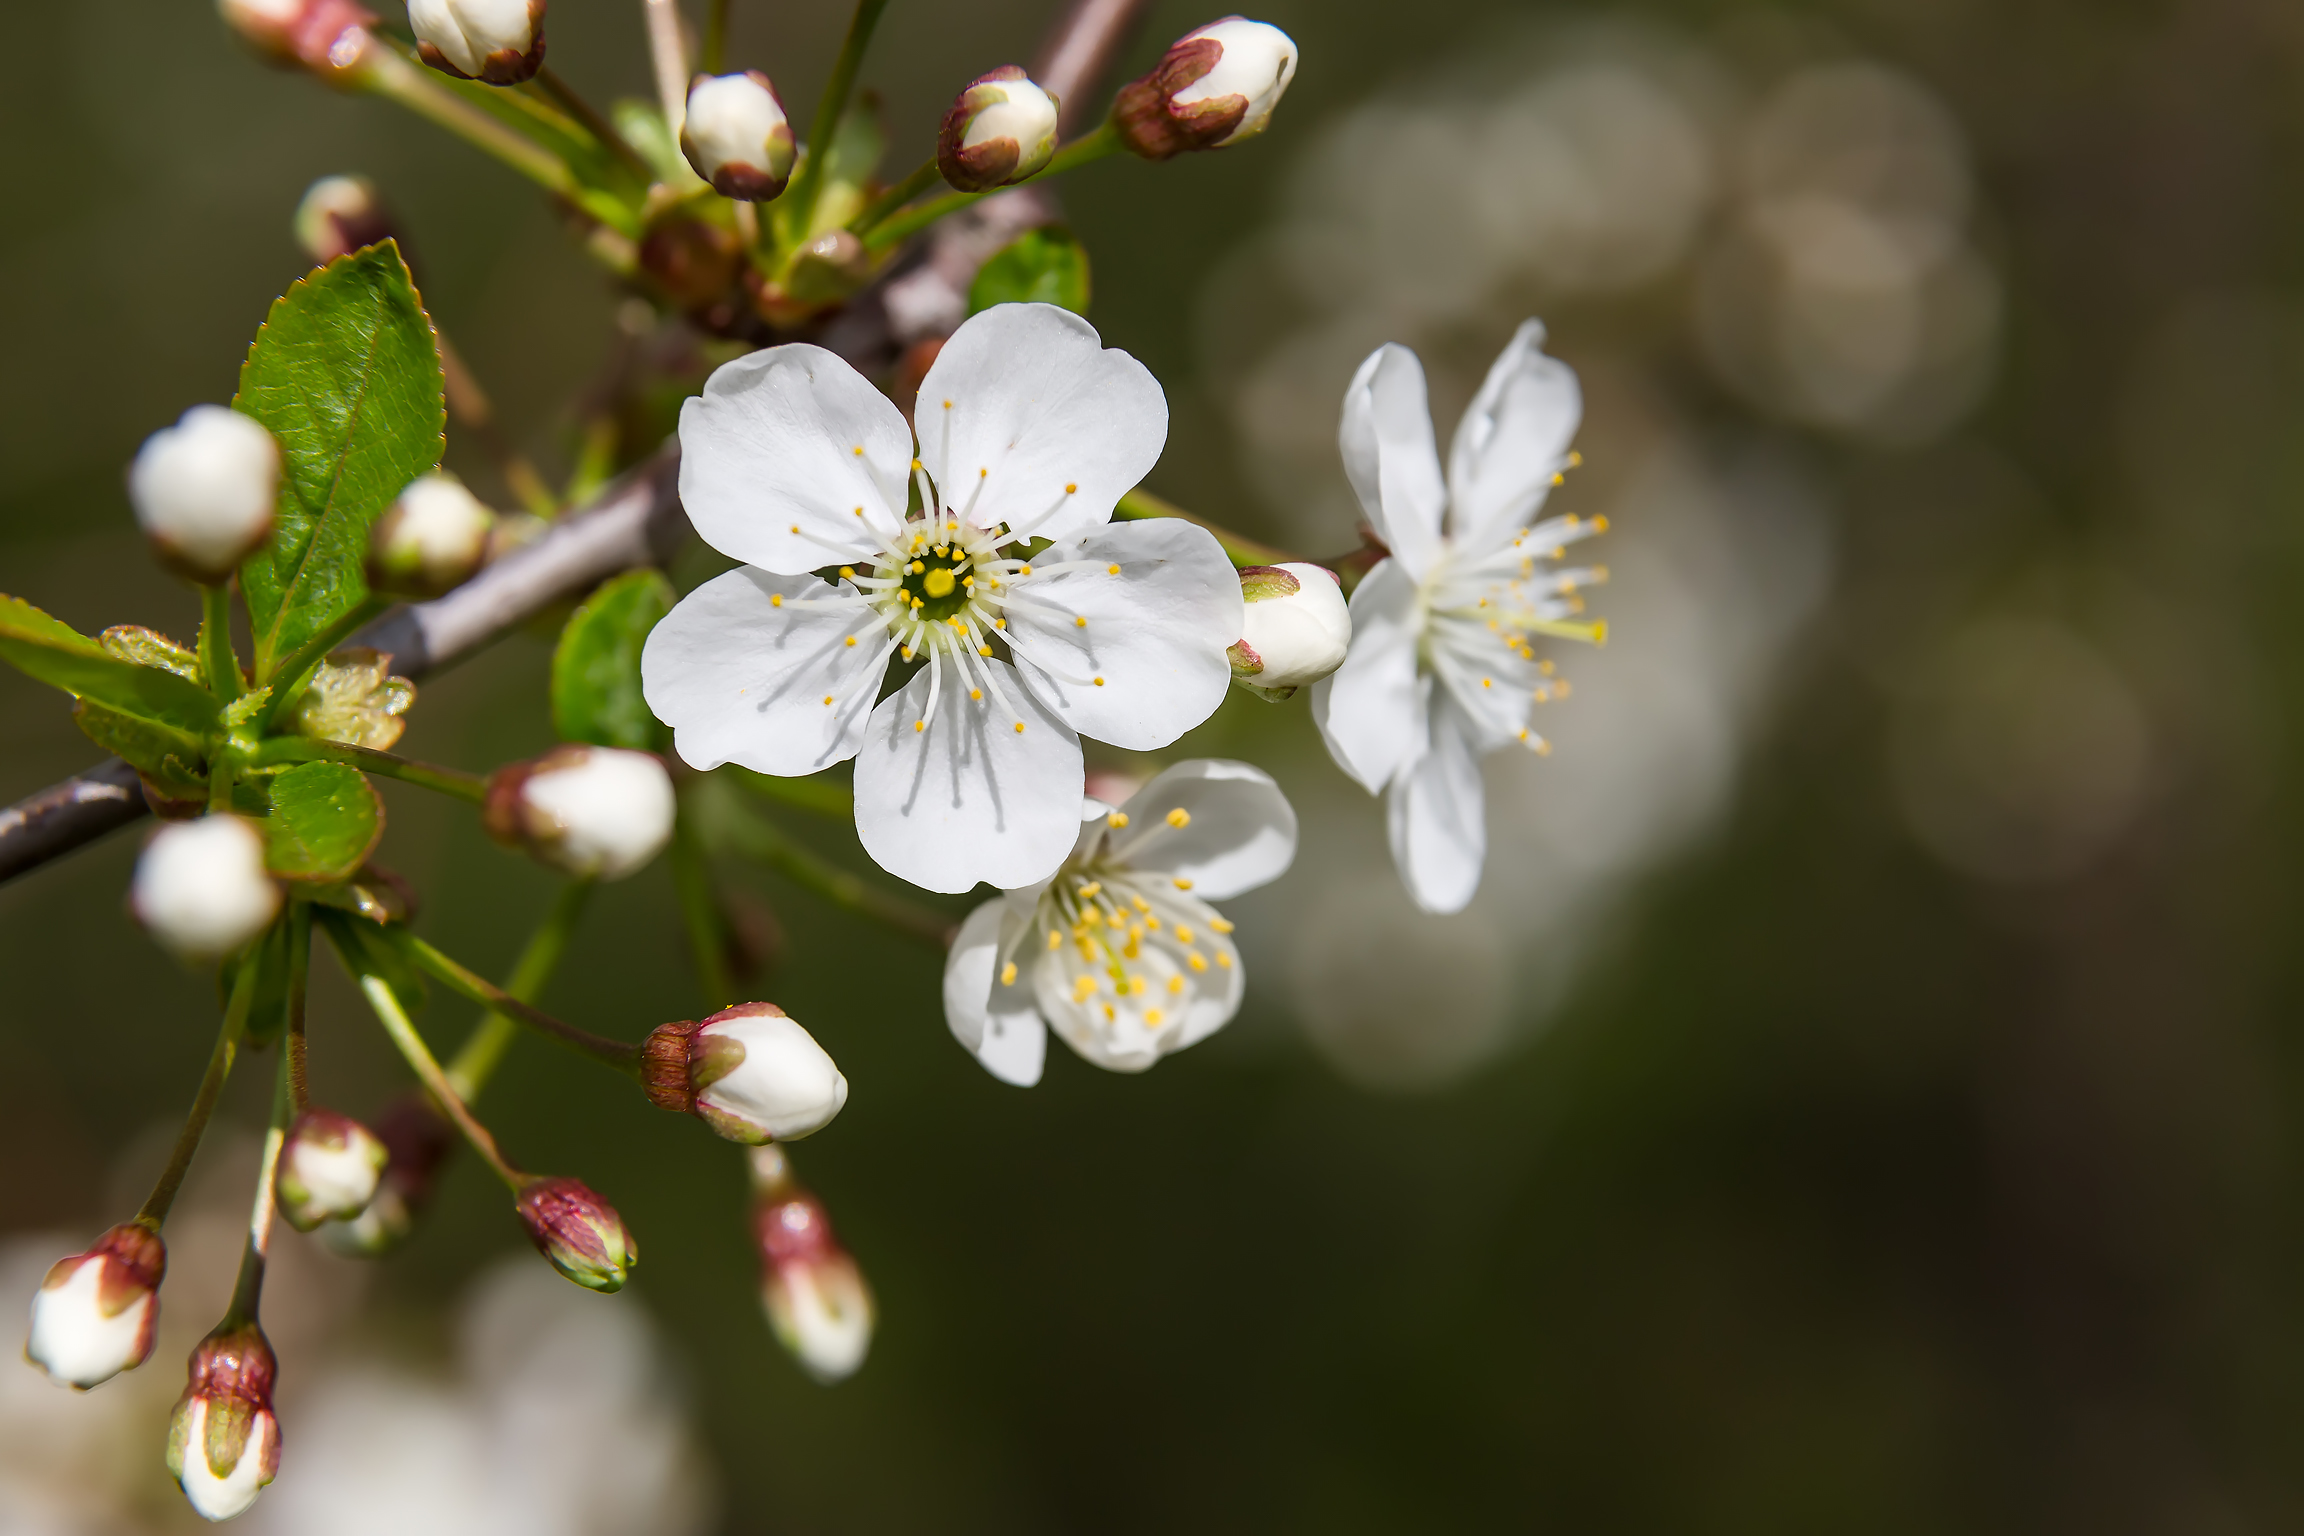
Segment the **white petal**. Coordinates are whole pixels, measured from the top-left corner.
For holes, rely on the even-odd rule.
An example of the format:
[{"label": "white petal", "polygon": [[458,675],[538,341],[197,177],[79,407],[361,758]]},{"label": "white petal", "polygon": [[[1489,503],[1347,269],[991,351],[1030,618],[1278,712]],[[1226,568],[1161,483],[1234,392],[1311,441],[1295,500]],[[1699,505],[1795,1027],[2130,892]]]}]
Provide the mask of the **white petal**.
[{"label": "white petal", "polygon": [[1427,913],[1448,914],[1463,910],[1478,888],[1485,853],[1484,790],[1467,725],[1451,702],[1442,697],[1433,710],[1431,749],[1393,786],[1388,801],[1388,827],[1395,864],[1414,902]]},{"label": "white petal", "polygon": [[746,566],[714,578],[688,595],[651,631],[643,647],[643,694],[652,711],[674,730],[676,751],[690,766],[707,770],[732,761],[762,773],[784,776],[809,775],[858,751],[885,659],[884,625],[865,606],[805,607],[802,602],[833,601],[853,588],[834,588],[809,575],[782,576]]},{"label": "white petal", "polygon": [[1386,344],[1364,360],[1345,396],[1338,440],[1347,475],[1375,532],[1412,575],[1424,574],[1438,548],[1446,495],[1430,414],[1424,372],[1414,352],[1397,344]]},{"label": "white petal", "polygon": [[1205,935],[1195,931],[1195,942],[1211,959],[1212,969],[1195,977],[1182,1029],[1170,1050],[1180,1050],[1199,1042],[1230,1021],[1237,1013],[1244,995],[1244,967],[1232,938],[1211,928]]},{"label": "white petal", "polygon": [[1565,470],[1568,446],[1581,421],[1582,401],[1577,375],[1567,364],[1543,353],[1544,326],[1534,319],[1525,321],[1494,364],[1454,435],[1449,464],[1450,534],[1462,547],[1477,553],[1531,522],[1548,495],[1555,476]]},{"label": "white petal", "polygon": [[980,663],[995,687],[979,700],[969,698],[969,683],[946,661],[936,716],[923,731],[914,727],[926,714],[932,672],[924,667],[902,691],[877,705],[855,767],[855,801],[858,836],[867,853],[887,871],[928,890],[961,894],[983,881],[1005,888],[1031,884],[1051,876],[1076,841],[1084,773],[1078,737],[1024,689],[1012,668],[995,660]]},{"label": "white petal", "polygon": [[681,410],[680,496],[700,537],[724,554],[766,570],[795,574],[863,557],[896,532],[907,497],[912,442],[899,409],[839,356],[814,345],[795,343],[754,352],[722,366]]},{"label": "white petal", "polygon": [[955,1037],[997,1078],[1022,1087],[1037,1084],[1044,1068],[1046,1029],[1032,1003],[1028,986],[1002,987],[997,983],[1004,950],[1014,951],[1016,939],[1027,934],[1029,913],[1019,915],[1003,897],[979,905],[962,926],[948,956],[942,987],[948,1026]]},{"label": "white petal", "polygon": [[1181,762],[1165,770],[1127,803],[1127,827],[1113,834],[1106,857],[1135,873],[1166,875],[1172,883],[1182,879],[1196,899],[1220,900],[1271,882],[1287,869],[1296,851],[1298,832],[1296,814],[1272,778],[1262,770],[1243,762],[1204,759]]},{"label": "white petal", "polygon": [[1525,737],[1535,693],[1544,681],[1535,663],[1510,649],[1498,634],[1465,620],[1437,623],[1426,647],[1439,683],[1448,691],[1470,730],[1475,751],[1488,751]]},{"label": "white petal", "polygon": [[1085,568],[1012,581],[1007,633],[1029,687],[1081,734],[1134,751],[1162,748],[1207,719],[1224,700],[1231,681],[1226,649],[1243,631],[1243,607],[1237,575],[1212,534],[1179,518],[1106,526],[1080,538],[1059,542],[1033,561],[1036,567],[1085,561]]},{"label": "white petal", "polygon": [[1350,604],[1352,638],[1346,659],[1337,671],[1313,686],[1312,713],[1335,762],[1371,793],[1380,793],[1403,765],[1422,753],[1426,729],[1421,688],[1417,672],[1417,585],[1400,561],[1380,563],[1356,588]]},{"label": "white petal", "polygon": [[1017,533],[1057,539],[1107,521],[1119,497],[1140,482],[1158,460],[1167,436],[1168,410],[1160,385],[1140,362],[1122,351],[1103,349],[1097,332],[1083,319],[1051,304],[1005,304],[968,319],[945,343],[920,388],[915,415],[921,453],[945,504],[984,528],[1006,520]]}]

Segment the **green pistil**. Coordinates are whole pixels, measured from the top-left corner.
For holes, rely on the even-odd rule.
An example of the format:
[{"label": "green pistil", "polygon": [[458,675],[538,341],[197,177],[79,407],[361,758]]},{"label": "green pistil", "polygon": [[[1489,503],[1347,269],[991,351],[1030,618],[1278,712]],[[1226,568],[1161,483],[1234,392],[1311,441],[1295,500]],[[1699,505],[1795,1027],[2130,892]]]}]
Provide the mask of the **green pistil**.
[{"label": "green pistil", "polygon": [[[934,547],[923,547],[904,566],[902,589],[909,600],[917,600],[918,606],[910,608],[915,616],[932,623],[945,621],[967,609],[972,590],[961,582],[974,571],[952,574],[967,557],[959,548],[947,545],[945,554],[938,555]],[[915,563],[922,568],[916,572],[911,568]],[[938,596],[947,581],[950,586]]]}]

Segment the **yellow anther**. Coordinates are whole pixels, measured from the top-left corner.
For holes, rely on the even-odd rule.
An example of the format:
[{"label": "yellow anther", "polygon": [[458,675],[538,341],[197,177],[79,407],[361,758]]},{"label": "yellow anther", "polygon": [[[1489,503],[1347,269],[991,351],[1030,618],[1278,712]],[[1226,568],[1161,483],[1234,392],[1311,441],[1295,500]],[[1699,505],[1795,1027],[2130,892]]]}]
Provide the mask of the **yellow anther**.
[{"label": "yellow anther", "polygon": [[1149,902],[1139,895],[1135,895],[1130,897],[1131,905],[1140,913],[1147,913],[1151,910]]},{"label": "yellow anther", "polygon": [[970,692],[970,697],[972,701],[981,701],[982,697],[981,690],[972,688]]},{"label": "yellow anther", "polygon": [[965,588],[972,589],[975,584],[975,578],[972,576],[962,577],[960,584]]},{"label": "yellow anther", "polygon": [[861,505],[853,509],[853,515],[861,519],[864,515],[864,509]]},{"label": "yellow anther", "polygon": [[1483,677],[1482,682],[1482,686],[1484,689],[1492,687],[1492,679]]},{"label": "yellow anther", "polygon": [[1211,917],[1210,926],[1217,932],[1221,934],[1229,934],[1234,931],[1235,925],[1228,920],[1218,917]]},{"label": "yellow anther", "polygon": [[857,642],[856,637],[852,635],[846,638],[844,643],[848,647],[852,648],[856,646]]},{"label": "yellow anther", "polygon": [[1116,563],[1108,565],[1107,574],[1112,575],[1118,575],[1121,571],[1121,567]]},{"label": "yellow anther", "polygon": [[1033,574],[1032,566],[1027,562],[1021,567],[1020,574],[1024,576],[1029,576]]},{"label": "yellow anther", "polygon": [[856,445],[853,450],[854,455],[860,457],[864,455],[864,449],[862,445]]},{"label": "yellow anther", "polygon": [[771,594],[771,607],[780,608],[783,604],[783,598],[781,594]]},{"label": "yellow anther", "polygon": [[1103,891],[1101,882],[1089,882],[1080,886],[1077,893],[1081,899],[1086,900],[1092,899]]},{"label": "yellow anther", "polygon": [[1196,973],[1205,972],[1207,968],[1207,961],[1198,951],[1191,951],[1186,955],[1187,963]]},{"label": "yellow anther", "polygon": [[951,629],[957,632],[965,632],[965,623],[955,614],[945,621]]},{"label": "yellow anther", "polygon": [[1171,975],[1167,983],[1167,991],[1172,995],[1178,995],[1184,992],[1186,984],[1182,974]]},{"label": "yellow anther", "polygon": [[979,474],[980,479],[988,477],[988,467],[980,467]]},{"label": "yellow anther", "polygon": [[1551,484],[1556,487],[1563,484],[1565,480],[1565,475],[1557,472],[1551,478]]},{"label": "yellow anther", "polygon": [[1102,1009],[1106,1022],[1116,1022],[1116,1012],[1112,1004],[1104,1004]]},{"label": "yellow anther", "polygon": [[1050,929],[1047,933],[1047,947],[1051,952],[1058,949],[1062,946],[1063,936],[1057,929]]},{"label": "yellow anther", "polygon": [[1023,733],[1025,729],[1025,722],[1019,721],[1014,724],[1014,731],[1019,734]]},{"label": "yellow anther", "polygon": [[1178,941],[1189,944],[1195,941],[1192,931],[1187,927],[1179,925],[1173,930]]},{"label": "yellow anther", "polygon": [[1099,676],[1093,679],[1093,684],[1098,687],[1105,686],[1105,679]]},{"label": "yellow anther", "polygon": [[1218,951],[1216,955],[1216,963],[1221,968],[1228,969],[1232,967],[1233,962],[1229,953]]},{"label": "yellow anther", "polygon": [[1156,1028],[1162,1023],[1164,1016],[1162,1010],[1155,1008],[1145,1010],[1143,1017],[1145,1024]]},{"label": "yellow anther", "polygon": [[1538,662],[1538,670],[1546,676],[1552,675],[1556,669],[1556,664],[1548,658]]},{"label": "yellow anther", "polygon": [[1018,968],[1014,961],[1010,961],[1004,965],[1000,975],[1000,981],[1002,985],[1014,985],[1018,975]]},{"label": "yellow anther", "polygon": [[1190,813],[1184,807],[1175,807],[1168,813],[1165,819],[1170,826],[1181,829],[1187,826],[1191,819]]},{"label": "yellow anther", "polygon": [[1149,991],[1149,980],[1145,976],[1136,975],[1128,979],[1130,990],[1134,995],[1143,995]]},{"label": "yellow anther", "polygon": [[926,723],[924,719],[916,720],[915,728],[916,732],[924,732]]},{"label": "yellow anther", "polygon": [[1082,974],[1075,977],[1074,988],[1076,999],[1083,1000],[1095,993],[1097,989],[1097,983],[1094,977],[1087,974]]},{"label": "yellow anther", "polygon": [[1115,810],[1109,813],[1107,818],[1109,826],[1115,829],[1125,828],[1129,823],[1130,817],[1124,812]]},{"label": "yellow anther", "polygon": [[1066,494],[1075,494],[1078,488],[1076,483],[1067,483],[1065,488]]},{"label": "yellow anther", "polygon": [[941,559],[945,558],[949,558],[950,554],[949,546],[940,544],[932,547],[932,552]]},{"label": "yellow anther", "polygon": [[1190,891],[1193,887],[1193,882],[1185,878],[1175,878],[1172,882],[1175,888],[1180,891]]},{"label": "yellow anther", "polygon": [[993,627],[997,630],[1004,630],[1006,626],[1004,617],[996,618],[993,622]]},{"label": "yellow anther", "polygon": [[908,564],[907,569],[913,574],[921,574],[925,569],[924,562],[918,560],[914,560]]},{"label": "yellow anther", "polygon": [[908,647],[902,647],[900,650],[900,656],[902,660],[908,662],[913,659],[914,653],[912,649]]},{"label": "yellow anther", "polygon": [[1572,450],[1568,455],[1567,462],[1570,468],[1579,467],[1583,461],[1583,457],[1580,452]]},{"label": "yellow anther", "polygon": [[798,524],[790,525],[789,531],[794,534],[798,534],[801,530]]},{"label": "yellow anther", "polygon": [[952,408],[953,402],[949,399],[942,400],[942,408],[948,410]]},{"label": "yellow anther", "polygon": [[1600,515],[1592,519],[1592,525],[1595,533],[1604,533],[1608,531],[1610,521],[1606,515]]},{"label": "yellow anther", "polygon": [[1161,927],[1161,920],[1155,915],[1147,915],[1145,919],[1145,925],[1148,930],[1155,932],[1159,931]]},{"label": "yellow anther", "polygon": [[1539,756],[1549,756],[1552,750],[1550,742],[1544,739],[1539,739],[1536,744],[1535,749]]},{"label": "yellow anther", "polygon": [[992,648],[987,645],[979,645],[978,650],[980,656],[989,657],[993,654]]},{"label": "yellow anther", "polygon": [[853,579],[855,572],[852,566],[843,566],[839,568],[839,574],[842,579]]},{"label": "yellow anther", "polygon": [[823,703],[828,706],[834,703],[834,695],[826,695],[823,700]]},{"label": "yellow anther", "polygon": [[1078,628],[1086,628],[1088,621],[1085,616],[1076,616],[1075,623]]}]

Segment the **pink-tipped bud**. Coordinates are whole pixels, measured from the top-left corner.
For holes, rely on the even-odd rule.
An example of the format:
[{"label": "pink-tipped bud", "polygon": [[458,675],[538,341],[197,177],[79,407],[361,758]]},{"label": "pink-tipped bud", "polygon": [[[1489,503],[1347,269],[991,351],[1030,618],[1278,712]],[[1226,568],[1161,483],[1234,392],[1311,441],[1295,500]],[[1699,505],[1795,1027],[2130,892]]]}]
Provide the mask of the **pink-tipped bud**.
[{"label": "pink-tipped bud", "polygon": [[50,1269],[32,1304],[26,1357],[59,1384],[86,1390],[144,1362],[153,1347],[159,1308],[156,1292],[166,1271],[166,1249],[155,1229],[133,1221],[110,1228],[89,1251],[61,1260]]},{"label": "pink-tipped bud", "polygon": [[1268,24],[1231,16],[1200,28],[1174,43],[1152,72],[1122,88],[1116,99],[1112,118],[1126,147],[1145,158],[1161,161],[1183,152],[1227,147],[1263,132],[1295,72],[1298,52],[1289,35]]},{"label": "pink-tipped bud", "polygon": [[1351,639],[1351,622],[1338,577],[1326,568],[1305,563],[1242,568],[1239,575],[1244,602],[1242,638],[1227,650],[1234,681],[1267,700],[1285,699],[1304,686],[1332,674],[1343,662]]},{"label": "pink-tipped bud", "polygon": [[224,1521],[245,1512],[278,1471],[281,1438],[272,1399],[278,1364],[259,1326],[251,1322],[217,1329],[197,1346],[190,1357],[188,1383],[171,1416],[166,1462],[195,1511],[210,1521]]},{"label": "pink-tipped bud", "polygon": [[533,1179],[517,1194],[516,1209],[536,1246],[565,1277],[582,1286],[609,1294],[621,1289],[637,1261],[637,1246],[617,1212],[599,1195],[574,1178],[550,1177]]},{"label": "pink-tipped bud", "polygon": [[1024,70],[1013,65],[1000,67],[979,78],[957,97],[943,121],[937,144],[937,167],[948,184],[962,192],[980,192],[1026,179],[1045,168],[1057,149],[1058,98],[1028,78]]},{"label": "pink-tipped bud", "polygon": [[388,239],[401,238],[373,183],[365,177],[338,175],[315,180],[301,199],[292,222],[298,244],[312,263],[323,266],[345,255]]},{"label": "pink-tipped bud", "polygon": [[544,22],[547,0],[408,0],[408,15],[420,58],[432,67],[457,78],[480,80],[493,85],[513,85],[532,78],[541,66],[545,55]]},{"label": "pink-tipped bud", "polygon": [[483,810],[484,827],[500,842],[522,850],[568,873],[608,880],[623,878],[644,866],[666,845],[672,834],[676,807],[671,781],[661,761],[650,754],[588,745],[567,745],[529,761],[506,765],[491,777]]},{"label": "pink-tipped bud", "polygon": [[386,1150],[386,1161],[372,1199],[353,1219],[326,1222],[320,1229],[321,1239],[331,1250],[345,1257],[376,1258],[394,1249],[407,1237],[435,1189],[438,1170],[455,1145],[453,1130],[421,1095],[412,1093],[392,1102],[375,1120],[373,1134]]},{"label": "pink-tipped bud", "polygon": [[354,0],[219,0],[219,11],[233,30],[265,57],[284,67],[301,67],[333,82],[357,65],[372,41],[370,31],[378,18]]},{"label": "pink-tipped bud", "polygon": [[699,1023],[683,1021],[659,1026],[643,1045],[644,1084],[651,1100],[663,1108],[696,1114],[723,1138],[750,1145],[801,1139],[828,1124],[846,1103],[849,1087],[830,1057],[804,1028],[771,1003],[747,1003],[724,1010]]},{"label": "pink-tipped bud", "polygon": [[378,592],[423,598],[441,595],[468,580],[484,564],[496,516],[454,476],[434,471],[410,483],[372,526],[366,569],[369,586]]},{"label": "pink-tipped bud", "polygon": [[390,1155],[383,1141],[357,1121],[328,1109],[308,1109],[292,1124],[281,1149],[275,1177],[275,1197],[282,1216],[299,1231],[311,1231],[328,1221],[349,1221],[359,1216],[374,1199]]},{"label": "pink-tipped bud", "polygon": [[679,145],[693,169],[723,197],[762,203],[778,197],[787,185],[795,160],[795,141],[789,120],[770,78],[756,70],[716,77],[698,74],[689,87]]},{"label": "pink-tipped bud", "polygon": [[138,521],[162,564],[194,581],[219,582],[265,542],[272,530],[281,463],[279,447],[269,431],[254,418],[218,405],[195,405],[177,423],[146,438],[130,468],[127,485]]},{"label": "pink-tipped bud", "polygon": [[210,814],[193,820],[167,823],[154,834],[137,862],[129,901],[135,916],[161,945],[188,962],[201,963],[231,954],[266,930],[280,909],[281,894],[266,870],[266,840],[254,823],[234,815]]},{"label": "pink-tipped bud", "polygon": [[875,1306],[859,1267],[834,1236],[825,1206],[794,1179],[787,1157],[775,1146],[764,1146],[751,1155],[756,1194],[755,1233],[763,1265],[763,1306],[777,1338],[811,1376],[826,1384],[854,1374],[867,1356],[875,1323]]}]

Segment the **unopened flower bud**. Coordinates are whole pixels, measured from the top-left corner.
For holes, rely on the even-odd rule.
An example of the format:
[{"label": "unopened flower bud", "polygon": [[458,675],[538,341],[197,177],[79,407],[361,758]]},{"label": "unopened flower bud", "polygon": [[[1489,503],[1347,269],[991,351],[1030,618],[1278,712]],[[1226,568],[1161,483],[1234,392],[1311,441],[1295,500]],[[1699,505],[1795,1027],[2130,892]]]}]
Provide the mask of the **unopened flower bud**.
[{"label": "unopened flower bud", "polygon": [[661,761],[647,753],[585,745],[566,745],[535,759],[500,768],[489,780],[483,823],[494,838],[569,873],[609,880],[622,878],[644,867],[666,844],[672,835],[676,806],[670,778]]},{"label": "unopened flower bud", "polygon": [[763,203],[779,196],[787,185],[795,159],[795,139],[786,113],[770,79],[757,70],[716,77],[698,74],[689,87],[679,146],[695,172],[726,198]]},{"label": "unopened flower bud", "polygon": [[166,1250],[157,1231],[139,1221],[112,1227],[89,1251],[59,1261],[49,1271],[32,1304],[26,1357],[59,1384],[87,1390],[148,1359],[154,1341],[159,1308],[156,1292],[166,1270]]},{"label": "unopened flower bud", "polygon": [[562,1177],[532,1179],[518,1194],[515,1207],[536,1246],[565,1277],[587,1288],[610,1293],[621,1289],[637,1259],[637,1246],[614,1208],[578,1180]]},{"label": "unopened flower bud", "polygon": [[164,825],[144,848],[132,880],[130,902],[135,916],[161,945],[187,961],[198,962],[229,955],[264,931],[279,912],[280,892],[265,869],[265,839],[252,823],[235,816],[218,814]]},{"label": "unopened flower bud", "polygon": [[1268,24],[1231,16],[1197,29],[1174,44],[1151,73],[1121,89],[1116,99],[1112,118],[1126,147],[1147,159],[1164,160],[1182,152],[1226,147],[1262,132],[1296,71],[1297,47],[1285,32]]},{"label": "unopened flower bud", "polygon": [[172,1412],[166,1462],[195,1511],[210,1521],[223,1521],[243,1513],[278,1472],[281,1432],[271,1404],[277,1367],[275,1357],[259,1326],[251,1322],[218,1328],[198,1345],[190,1358],[188,1386]]},{"label": "unopened flower bud", "polygon": [[306,191],[294,215],[293,226],[298,245],[315,265],[323,265],[370,245],[399,235],[372,182],[364,177],[337,175],[316,180]]},{"label": "unopened flower bud", "polygon": [[809,1374],[825,1384],[844,1379],[859,1369],[869,1349],[876,1314],[870,1291],[854,1259],[837,1243],[824,1205],[795,1181],[782,1150],[768,1145],[754,1151],[755,1233],[763,1264],[763,1305],[777,1338]]},{"label": "unopened flower bud", "polygon": [[468,580],[483,564],[496,516],[453,475],[437,472],[423,476],[408,485],[372,526],[367,564],[368,583],[376,591],[412,597],[436,597]]},{"label": "unopened flower bud", "polygon": [[1014,65],[994,69],[959,94],[943,121],[937,148],[938,167],[948,185],[965,192],[979,192],[1022,180],[1044,169],[1057,150],[1058,98],[1028,78],[1024,70]]},{"label": "unopened flower bud", "polygon": [[542,65],[545,51],[543,24],[547,0],[408,0],[408,14],[420,57],[430,66],[458,78],[477,79],[496,85],[513,85],[532,78]]},{"label": "unopened flower bud", "polygon": [[346,1258],[376,1258],[395,1249],[409,1234],[418,1215],[428,1203],[436,1183],[439,1168],[455,1144],[453,1132],[441,1115],[418,1093],[394,1101],[376,1118],[373,1134],[387,1150],[387,1160],[371,1201],[352,1219],[326,1222],[320,1229],[321,1240],[331,1250]]},{"label": "unopened flower bud", "polygon": [[699,1023],[683,1021],[659,1026],[643,1045],[644,1085],[652,1101],[664,1108],[696,1114],[723,1138],[751,1145],[800,1139],[824,1127],[840,1112],[848,1096],[848,1084],[829,1056],[807,1031],[772,1003],[746,1003],[722,1011]]},{"label": "unopened flower bud", "polygon": [[302,67],[331,80],[354,68],[371,42],[369,31],[378,18],[354,0],[219,0],[219,12],[236,33],[272,61],[285,66]]},{"label": "unopened flower bud", "polygon": [[185,412],[178,424],[147,437],[131,466],[127,483],[138,521],[162,563],[195,581],[218,583],[261,546],[271,533],[280,472],[280,451],[270,432],[253,418],[221,406],[197,405]]},{"label": "unopened flower bud", "polygon": [[326,1221],[349,1221],[359,1216],[374,1199],[390,1155],[385,1143],[359,1122],[328,1109],[306,1109],[293,1123],[280,1150],[275,1179],[275,1196],[282,1216],[299,1231],[312,1231]]},{"label": "unopened flower bud", "polygon": [[1276,566],[1247,567],[1239,573],[1244,602],[1243,637],[1228,649],[1233,679],[1266,699],[1285,699],[1298,688],[1327,676],[1343,663],[1351,636],[1351,622],[1338,578],[1326,568],[1306,563],[1289,563]]}]

